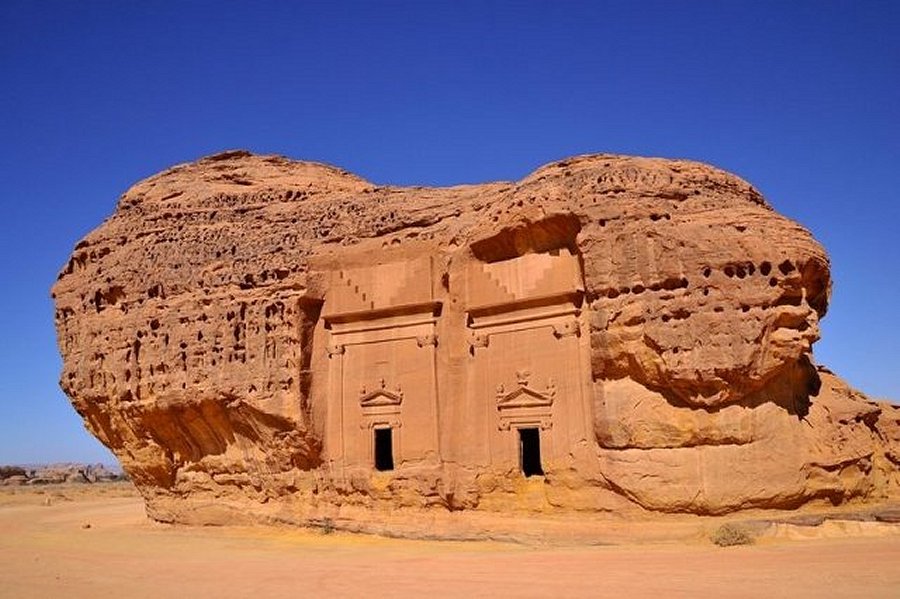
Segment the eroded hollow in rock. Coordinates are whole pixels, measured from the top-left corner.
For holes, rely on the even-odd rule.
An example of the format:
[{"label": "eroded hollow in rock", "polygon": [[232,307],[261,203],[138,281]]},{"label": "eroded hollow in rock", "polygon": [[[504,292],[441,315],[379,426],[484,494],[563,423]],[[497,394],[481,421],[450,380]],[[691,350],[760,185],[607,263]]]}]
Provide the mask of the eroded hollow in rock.
[{"label": "eroded hollow in rock", "polygon": [[568,249],[573,253],[577,253],[576,239],[581,226],[577,216],[573,214],[556,214],[530,222],[518,223],[505,227],[499,232],[487,238],[476,241],[471,244],[472,253],[479,260],[487,263],[512,259],[525,254],[550,252],[564,248]]}]

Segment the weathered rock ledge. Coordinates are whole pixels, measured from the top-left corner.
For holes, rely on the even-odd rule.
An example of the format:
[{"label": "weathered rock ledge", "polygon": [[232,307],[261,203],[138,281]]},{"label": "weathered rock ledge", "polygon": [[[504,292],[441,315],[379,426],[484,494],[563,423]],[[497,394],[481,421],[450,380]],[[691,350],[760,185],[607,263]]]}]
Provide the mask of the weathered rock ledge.
[{"label": "weathered rock ledge", "polygon": [[54,287],[58,339],[64,362],[61,384],[90,431],[115,453],[157,520],[182,522],[285,521],[300,523],[371,511],[476,510],[485,513],[685,513],[711,515],[748,510],[888,502],[900,496],[900,407],[871,401],[812,360],[830,290],[829,258],[805,228],[776,213],[750,184],[721,170],[693,162],[604,155],[577,157],[547,165],[519,182],[437,188],[377,186],[331,166],[235,151],[174,167],[135,185],[120,198],[114,215],[78,244]]}]

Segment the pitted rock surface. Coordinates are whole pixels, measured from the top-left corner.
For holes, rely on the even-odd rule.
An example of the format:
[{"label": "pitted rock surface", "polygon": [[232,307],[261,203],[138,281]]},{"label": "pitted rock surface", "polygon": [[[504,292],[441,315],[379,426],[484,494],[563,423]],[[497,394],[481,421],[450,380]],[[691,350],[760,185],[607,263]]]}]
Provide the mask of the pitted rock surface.
[{"label": "pitted rock surface", "polygon": [[[519,182],[436,188],[380,186],[330,166],[233,151],[175,167],[135,185],[121,197],[113,215],[78,244],[53,289],[64,388],[89,430],[114,451],[157,519],[182,522],[303,521],[380,506],[513,512],[646,511],[720,514],[747,508],[794,508],[820,501],[839,503],[895,499],[900,488],[900,408],[866,399],[812,360],[831,288],[827,253],[802,226],[776,213],[750,184],[721,170],[694,162],[605,155],[582,156],[547,165]],[[521,453],[537,453],[543,475],[524,478]],[[390,448],[391,468],[378,471],[379,436]],[[533,446],[522,430],[536,430],[541,444]]]}]

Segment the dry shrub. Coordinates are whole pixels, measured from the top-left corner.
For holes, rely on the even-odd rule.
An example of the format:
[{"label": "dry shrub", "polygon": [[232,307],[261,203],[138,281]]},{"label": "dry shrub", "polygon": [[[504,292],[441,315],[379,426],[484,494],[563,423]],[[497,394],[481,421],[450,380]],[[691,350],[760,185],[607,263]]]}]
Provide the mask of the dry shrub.
[{"label": "dry shrub", "polygon": [[722,525],[715,531],[711,537],[712,542],[718,546],[723,547],[742,545],[749,545],[754,543],[754,538],[746,528],[737,524],[727,523]]}]

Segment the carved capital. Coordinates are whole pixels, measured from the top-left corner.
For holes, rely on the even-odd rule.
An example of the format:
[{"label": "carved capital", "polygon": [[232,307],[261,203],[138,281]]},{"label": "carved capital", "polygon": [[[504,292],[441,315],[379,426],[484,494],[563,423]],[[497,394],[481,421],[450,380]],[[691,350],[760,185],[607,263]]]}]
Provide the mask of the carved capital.
[{"label": "carved capital", "polygon": [[553,324],[552,326],[554,335],[557,339],[568,336],[580,336],[581,332],[580,324],[577,320],[573,319],[561,323]]},{"label": "carved capital", "polygon": [[437,346],[437,336],[434,334],[418,336],[417,335],[416,339],[418,347]]},{"label": "carved capital", "polygon": [[345,346],[341,344],[333,344],[326,347],[329,358],[344,354],[345,350]]},{"label": "carved capital", "polygon": [[481,348],[485,348],[489,346],[489,335],[484,333],[473,333],[469,336],[469,344],[472,348],[476,349]]}]

